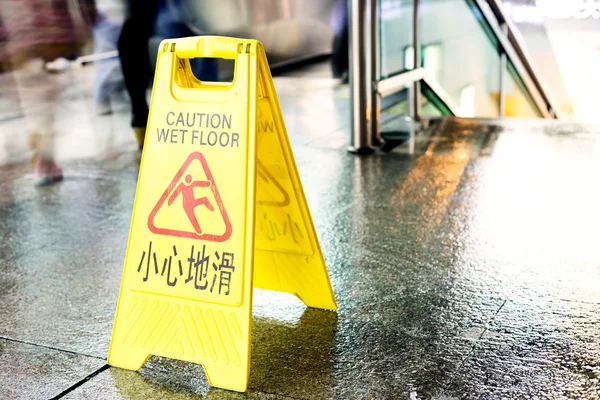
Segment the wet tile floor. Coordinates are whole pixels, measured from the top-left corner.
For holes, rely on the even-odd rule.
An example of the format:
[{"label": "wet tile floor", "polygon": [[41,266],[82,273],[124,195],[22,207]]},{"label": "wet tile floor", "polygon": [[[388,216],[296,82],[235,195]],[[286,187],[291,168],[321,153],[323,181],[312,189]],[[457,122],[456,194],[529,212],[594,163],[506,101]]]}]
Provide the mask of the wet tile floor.
[{"label": "wet tile floor", "polygon": [[58,120],[66,131],[56,146],[67,178],[58,185],[35,189],[26,155],[17,115],[0,124],[7,163],[0,172],[0,399],[241,399],[433,399],[600,398],[600,255],[597,244],[600,227],[600,128],[545,121],[509,120],[502,123],[448,119],[435,122],[417,144],[415,156],[402,149],[359,158],[346,152],[349,125],[348,92],[325,79],[277,78],[276,82],[285,121],[339,306],[336,313],[307,308],[293,296],[259,290],[254,295],[251,372],[248,393],[239,394],[209,387],[200,365],[153,357],[138,373],[105,366],[124,258],[139,162],[132,135],[127,129],[127,109],[105,117],[91,116],[85,95],[78,105],[71,95],[64,100],[69,110],[82,110]]}]

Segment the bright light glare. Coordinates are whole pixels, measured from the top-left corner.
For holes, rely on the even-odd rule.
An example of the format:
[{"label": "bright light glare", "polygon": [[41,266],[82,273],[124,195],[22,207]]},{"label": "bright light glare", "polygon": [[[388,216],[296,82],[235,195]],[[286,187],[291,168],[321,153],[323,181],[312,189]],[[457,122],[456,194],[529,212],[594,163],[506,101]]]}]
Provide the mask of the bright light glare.
[{"label": "bright light glare", "polygon": [[579,19],[591,18],[598,19],[600,18],[600,2],[593,0],[537,0],[536,3],[537,7],[542,15],[549,18],[558,19],[574,18]]}]

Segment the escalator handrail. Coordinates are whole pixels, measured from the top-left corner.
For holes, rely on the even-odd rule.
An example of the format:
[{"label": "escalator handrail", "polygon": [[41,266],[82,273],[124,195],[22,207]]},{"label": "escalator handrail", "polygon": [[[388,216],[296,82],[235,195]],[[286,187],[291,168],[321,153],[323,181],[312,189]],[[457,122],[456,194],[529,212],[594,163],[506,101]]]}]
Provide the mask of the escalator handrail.
[{"label": "escalator handrail", "polygon": [[559,119],[561,114],[559,109],[539,71],[532,61],[531,57],[518,30],[507,16],[503,6],[499,0],[485,0],[500,25],[505,24],[507,29],[507,37],[512,47],[531,79],[547,106],[547,111],[556,118]]}]

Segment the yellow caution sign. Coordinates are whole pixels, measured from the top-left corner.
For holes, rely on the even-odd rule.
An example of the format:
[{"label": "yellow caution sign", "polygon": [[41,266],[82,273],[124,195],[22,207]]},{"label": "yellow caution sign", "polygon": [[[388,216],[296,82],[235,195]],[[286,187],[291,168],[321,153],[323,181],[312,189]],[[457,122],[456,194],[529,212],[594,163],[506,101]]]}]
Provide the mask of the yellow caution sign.
[{"label": "yellow caution sign", "polygon": [[[108,358],[110,366],[138,370],[152,354],[202,364],[211,386],[245,392],[249,376],[252,288],[257,287],[296,294],[308,307],[336,310],[336,305],[326,268],[291,150],[263,47],[258,41],[218,37],[194,37],[163,41],[160,45],[147,129],[118,304]],[[229,83],[200,82],[192,75],[188,58],[209,57],[235,60],[234,80]]]}]

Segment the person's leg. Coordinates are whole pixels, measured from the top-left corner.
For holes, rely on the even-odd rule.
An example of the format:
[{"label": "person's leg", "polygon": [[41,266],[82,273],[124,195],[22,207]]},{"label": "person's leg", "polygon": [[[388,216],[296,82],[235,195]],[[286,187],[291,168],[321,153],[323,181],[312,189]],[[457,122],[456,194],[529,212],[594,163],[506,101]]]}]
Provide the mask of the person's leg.
[{"label": "person's leg", "polygon": [[[161,38],[181,38],[185,37],[196,36],[196,34],[189,29],[177,13],[174,13],[172,8],[166,6],[166,3],[159,7],[155,24],[154,34]],[[218,81],[219,77],[218,70],[218,64],[216,59],[208,58],[189,59],[192,72],[200,81]]]},{"label": "person's leg", "polygon": [[345,81],[347,80],[349,64],[349,55],[348,48],[349,44],[348,25],[348,5],[346,0],[338,0],[335,4],[331,23],[334,33],[334,37],[332,47],[332,57],[331,61],[332,73],[335,78],[339,78]]},{"label": "person's leg", "polygon": [[152,73],[148,50],[148,42],[152,34],[153,24],[157,8],[158,0],[131,0],[130,5],[130,16],[124,23],[118,43],[119,54],[125,85],[131,99],[132,113],[132,124],[140,149],[142,146],[149,112],[146,97],[146,90],[152,77]]},{"label": "person's leg", "polygon": [[212,82],[213,81],[219,81],[219,74],[218,63],[217,59],[209,58],[200,58],[191,60],[191,67],[194,74],[199,80]]},{"label": "person's leg", "polygon": [[38,180],[37,184],[45,184],[54,182],[62,179],[62,172],[54,160],[54,140],[55,136],[54,123],[56,107],[61,88],[61,82],[65,78],[59,74],[48,73],[44,68],[44,61],[40,59],[32,59],[15,68],[14,74],[20,98],[21,106],[25,119],[26,128],[29,136],[29,145],[33,152],[33,160],[35,172]]},{"label": "person's leg", "polygon": [[[121,69],[118,58],[112,58],[110,59],[100,60],[96,62],[96,75],[94,89],[94,108],[95,114],[100,115],[108,114],[112,112],[110,101],[110,95],[119,89],[119,80],[122,80]],[[104,19],[95,26],[94,31],[94,52],[99,53],[117,50],[117,43],[120,35],[122,24]]]}]

